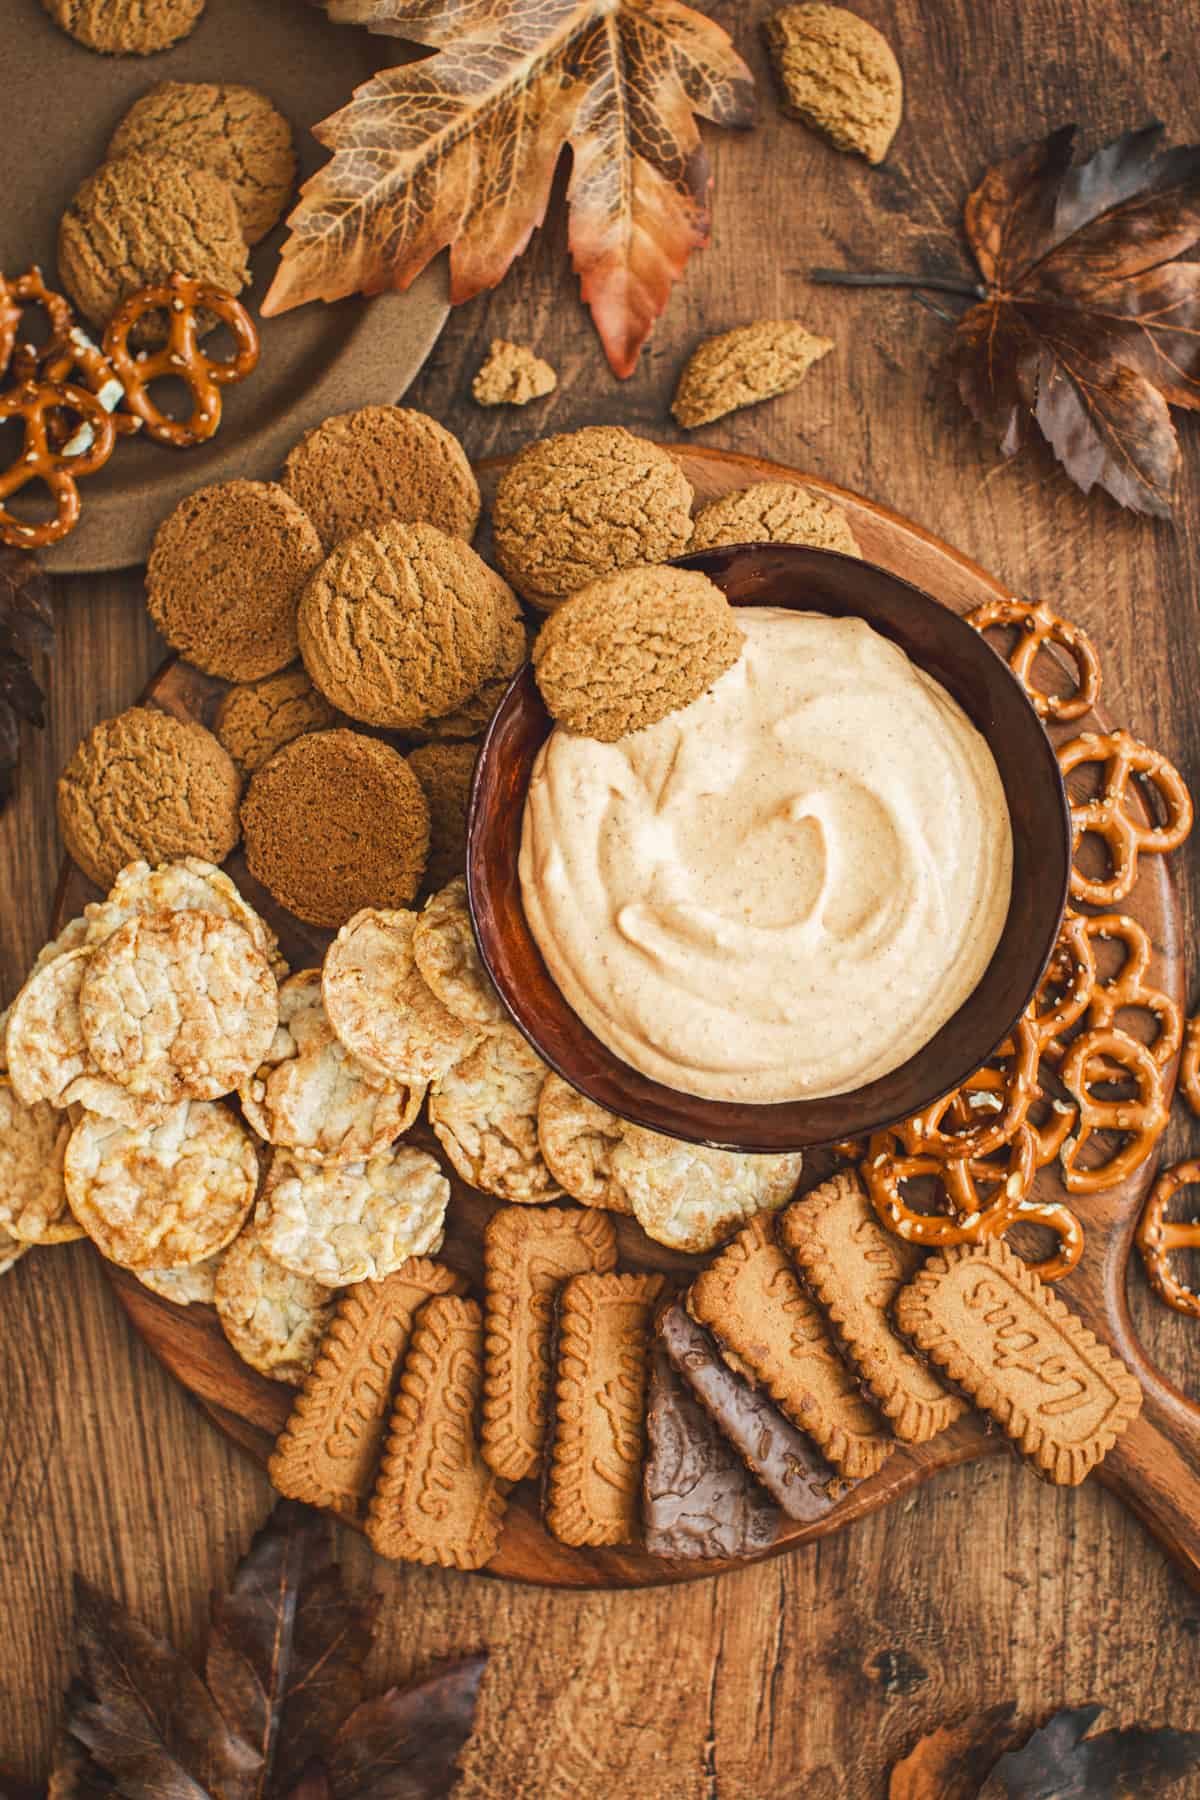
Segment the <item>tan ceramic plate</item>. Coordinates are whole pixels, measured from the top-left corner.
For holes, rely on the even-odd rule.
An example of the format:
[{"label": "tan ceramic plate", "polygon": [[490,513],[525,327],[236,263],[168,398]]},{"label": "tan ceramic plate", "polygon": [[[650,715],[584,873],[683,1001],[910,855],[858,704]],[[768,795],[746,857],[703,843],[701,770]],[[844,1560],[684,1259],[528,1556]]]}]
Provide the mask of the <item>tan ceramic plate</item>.
[{"label": "tan ceramic plate", "polygon": [[[195,33],[171,50],[151,57],[106,58],[84,49],[54,26],[36,0],[0,0],[0,37],[8,159],[0,191],[0,269],[14,275],[37,261],[52,284],[57,280],[55,248],[58,219],[79,184],[101,160],[111,133],[131,101],[159,80],[239,80],[261,87],[291,121],[303,179],[326,158],[309,128],[338,107],[378,66],[403,60],[401,48],[353,27],[332,25],[312,0],[210,0]],[[76,531],[41,555],[48,568],[69,573],[117,568],[144,561],[153,530],[178,499],[198,486],[235,476],[270,477],[298,435],[328,415],[372,401],[394,401],[403,394],[435,342],[447,315],[446,278],[440,265],[423,276],[407,294],[307,306],[262,323],[262,359],[253,377],[226,392],[222,428],[210,443],[182,452],[137,439],[120,441],[110,465],[82,485],[83,513]],[[286,229],[281,225],[251,253],[254,281],[246,298],[255,314],[276,268]]]}]

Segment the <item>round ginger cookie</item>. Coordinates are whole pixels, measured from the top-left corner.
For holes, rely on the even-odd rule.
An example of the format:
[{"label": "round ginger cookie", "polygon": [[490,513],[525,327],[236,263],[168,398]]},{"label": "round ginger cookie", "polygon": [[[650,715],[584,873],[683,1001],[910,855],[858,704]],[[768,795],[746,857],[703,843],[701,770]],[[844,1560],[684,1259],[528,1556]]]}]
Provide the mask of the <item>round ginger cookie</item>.
[{"label": "round ginger cookie", "polygon": [[732,545],[763,542],[807,545],[861,558],[861,553],[844,512],[824,495],[794,483],[764,481],[724,495],[702,507],[695,517],[691,547],[692,552]]},{"label": "round ginger cookie", "polygon": [[481,960],[471,922],[465,879],[459,876],[433,896],[419,915],[413,938],[413,954],[424,981],[446,1010],[462,1021],[485,1029],[508,1022],[509,1016]]},{"label": "round ginger cookie", "polygon": [[403,907],[414,898],[422,882],[429,843],[429,808],[423,790],[404,758],[388,744],[344,728],[304,735],[277,752],[252,778],[241,810],[246,860],[251,873],[280,903],[308,923],[335,928],[366,906]]},{"label": "round ginger cookie", "polygon": [[301,1164],[284,1151],[273,1157],[254,1222],[267,1252],[293,1272],[339,1287],[365,1280],[380,1281],[411,1257],[434,1254],[441,1246],[450,1184],[435,1159],[425,1152],[398,1144],[363,1161],[330,1165]]},{"label": "round ginger cookie", "polygon": [[[58,261],[61,280],[81,313],[101,332],[124,299],[142,288],[166,282],[174,271],[237,296],[249,280],[247,250],[232,192],[220,177],[174,154],[142,151],[102,164],[78,189],[59,224]],[[148,342],[156,327],[147,320],[142,337]]]},{"label": "round ginger cookie", "polygon": [[612,1154],[625,1132],[624,1122],[576,1090],[553,1071],[545,1079],[538,1107],[538,1141],[547,1166],[566,1193],[584,1205],[627,1214],[633,1210],[622,1187],[612,1177]]},{"label": "round ginger cookie", "polygon": [[464,871],[465,865],[467,816],[478,747],[476,742],[433,742],[416,748],[410,752],[408,760],[424,791],[430,807],[431,835],[426,881],[431,887],[440,888]]},{"label": "round ginger cookie", "polygon": [[739,658],[744,640],[734,611],[719,588],[700,572],[664,567],[638,567],[595,582],[565,601],[543,625],[533,648],[534,672],[546,706],[558,722],[579,735],[610,742],[655,723],[697,699]]},{"label": "round ginger cookie", "polygon": [[232,686],[222,699],[214,723],[214,733],[242,773],[248,777],[264,765],[276,751],[301,735],[334,727],[340,720],[337,712],[313,684],[302,664],[297,664],[248,684]]},{"label": "round ginger cookie", "polygon": [[108,145],[109,160],[137,151],[173,152],[223,178],[231,191],[245,239],[252,246],[268,234],[282,215],[295,179],[296,165],[290,125],[263,93],[242,84],[162,81],[149,89],[129,108]]},{"label": "round ginger cookie", "polygon": [[373,405],[328,418],[308,432],[287,456],[282,479],[287,490],[310,515],[327,551],[367,529],[377,529],[389,521],[430,524],[453,536],[470,541],[478,524],[481,502],[477,481],[461,444],[444,426],[422,412],[391,405]]},{"label": "round ginger cookie", "polygon": [[330,1288],[284,1268],[267,1251],[253,1222],[248,1224],[223,1255],[213,1283],[213,1299],[225,1336],[243,1362],[272,1379],[298,1386],[315,1360],[320,1342],[333,1317],[334,1292]]},{"label": "round ginger cookie", "polygon": [[138,706],[98,724],[78,746],[56,785],[58,818],[67,851],[91,880],[107,890],[125,864],[142,859],[154,865],[191,855],[215,864],[225,860],[238,842],[238,808],[242,783],[231,758],[206,727],[154,708]]},{"label": "round ginger cookie", "polygon": [[146,570],[146,595],[150,615],[170,646],[207,674],[235,682],[252,681],[283,669],[298,657],[297,615],[301,592],[324,558],[320,541],[306,513],[275,483],[239,479],[197,490],[183,499],[157,529]]},{"label": "round ginger cookie", "polygon": [[493,509],[496,552],[501,571],[524,598],[546,611],[589,583],[633,564],[665,562],[687,550],[691,534],[692,487],[671,453],[616,426],[592,426],[570,434],[553,436],[526,446],[500,480]]},{"label": "round ginger cookie", "polygon": [[461,741],[479,737],[486,730],[510,683],[529,658],[531,636],[516,597],[508,590],[502,609],[500,654],[496,669],[474,694],[453,712],[426,721],[422,726],[409,728],[409,736],[426,741]]},{"label": "round ginger cookie", "polygon": [[105,901],[92,903],[84,910],[85,942],[95,948],[129,920],[146,914],[185,911],[207,912],[241,925],[278,976],[288,973],[274,932],[244,898],[234,883],[222,870],[198,858],[185,858],[153,868],[142,860],[127,865],[119,873]]},{"label": "round ginger cookie", "polygon": [[72,1127],[67,1117],[43,1101],[27,1107],[19,1100],[9,1080],[0,1079],[0,1240],[8,1236],[26,1244],[51,1244],[79,1238],[84,1234],[68,1207],[63,1171],[66,1146]]},{"label": "round ginger cookie", "polygon": [[43,9],[57,26],[87,49],[109,55],[149,55],[165,50],[191,33],[204,11],[205,0],[42,0]]},{"label": "round ginger cookie", "polygon": [[801,1154],[751,1155],[707,1148],[673,1139],[638,1126],[626,1125],[611,1157],[612,1179],[623,1190],[633,1213],[648,1236],[671,1249],[693,1253],[706,1252],[738,1230],[758,1214],[778,1211],[793,1195],[804,1163]]},{"label": "round ginger cookie", "polygon": [[253,1130],[266,1142],[289,1150],[296,1161],[329,1163],[364,1159],[395,1140],[411,1127],[424,1098],[424,1084],[401,1085],[379,1079],[341,1043],[330,1024],[321,998],[321,970],[311,969],[293,975],[279,987],[279,1025],[265,1059],[239,1090],[243,1111]]},{"label": "round ginger cookie", "polygon": [[98,1069],[134,1094],[166,1107],[184,1099],[213,1100],[234,1091],[262,1062],[274,1037],[278,1015],[277,984],[266,960],[242,926],[207,912],[182,911],[135,916],[94,950],[80,989],[79,1008],[85,1040]]},{"label": "round ginger cookie", "polygon": [[65,1162],[66,1191],[72,1212],[106,1258],[129,1268],[176,1269],[206,1261],[233,1240],[252,1206],[258,1182],[258,1163],[250,1133],[229,1107],[215,1102],[182,1101],[153,1124],[132,1128],[85,1113],[68,1140]]},{"label": "round ginger cookie", "polygon": [[430,1087],[428,1118],[454,1169],[473,1187],[512,1203],[537,1204],[559,1197],[562,1191],[540,1154],[537,1126],[539,1100],[548,1069],[513,1024],[494,1026],[476,1048]]},{"label": "round ginger cookie", "polygon": [[480,1033],[450,1013],[428,988],[415,962],[413,943],[417,916],[409,911],[365,909],[343,926],[326,954],[322,984],[326,1012],[341,1042],[370,1070],[386,1080],[424,1084],[437,1078],[474,1047]]},{"label": "round ginger cookie", "polygon": [[298,624],[301,654],[312,680],[330,702],[352,718],[380,727],[405,730],[463,705],[495,671],[501,656],[504,610],[512,600],[504,581],[465,543],[431,525],[391,522],[353,537],[331,553],[307,585],[300,601]]}]

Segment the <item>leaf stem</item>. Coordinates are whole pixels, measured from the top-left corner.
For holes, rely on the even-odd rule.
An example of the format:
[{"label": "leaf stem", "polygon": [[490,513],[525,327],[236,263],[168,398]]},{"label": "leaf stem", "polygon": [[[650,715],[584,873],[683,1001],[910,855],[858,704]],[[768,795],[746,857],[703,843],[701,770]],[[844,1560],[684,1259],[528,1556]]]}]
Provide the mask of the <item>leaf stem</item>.
[{"label": "leaf stem", "polygon": [[858,287],[896,287],[940,291],[975,300],[986,299],[986,288],[980,283],[974,283],[961,278],[934,275],[920,276],[887,271],[866,271],[819,268],[810,271],[809,278],[815,283],[826,285],[840,285]]}]

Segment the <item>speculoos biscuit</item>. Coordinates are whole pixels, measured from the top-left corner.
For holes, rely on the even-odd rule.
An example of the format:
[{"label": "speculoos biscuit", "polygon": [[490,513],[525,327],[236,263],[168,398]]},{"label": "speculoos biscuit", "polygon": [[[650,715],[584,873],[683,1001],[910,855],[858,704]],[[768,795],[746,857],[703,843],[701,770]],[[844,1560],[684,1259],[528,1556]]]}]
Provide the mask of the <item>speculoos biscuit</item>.
[{"label": "speculoos biscuit", "polygon": [[192,855],[213,863],[223,862],[239,840],[238,805],[242,785],[233,761],[211,732],[201,725],[150,707],[135,707],[97,725],[79,745],[58,779],[57,814],[66,849],[91,880],[107,889],[124,865],[140,858],[154,864]]},{"label": "speculoos biscuit", "polygon": [[844,512],[824,495],[791,482],[760,482],[717,498],[696,512],[691,549],[697,551],[730,545],[763,542],[808,545],[853,556],[862,556]]},{"label": "speculoos biscuit", "polygon": [[610,742],[650,725],[696,700],[739,658],[744,639],[733,610],[719,588],[702,573],[666,567],[642,567],[626,570],[593,583],[568,599],[546,620],[534,644],[533,663],[539,688],[551,714],[574,733]]},{"label": "speculoos biscuit", "polygon": [[461,444],[447,429],[424,413],[396,406],[374,405],[328,418],[308,432],[287,455],[282,483],[309,514],[328,550],[360,532],[396,520],[403,523],[430,523],[448,534],[470,540],[477,526],[481,504],[478,486]]},{"label": "speculoos biscuit", "polygon": [[214,732],[244,775],[251,775],[264,765],[276,751],[305,733],[327,729],[340,722],[338,713],[312,683],[307,671],[298,663],[271,675],[231,687],[222,699],[214,721]]},{"label": "speculoos biscuit", "polygon": [[171,647],[208,674],[236,682],[252,681],[286,668],[298,655],[297,616],[301,592],[323,560],[321,543],[308,516],[278,484],[239,479],[197,490],[179,503],[157,530],[146,571],[147,604],[154,621]]},{"label": "speculoos biscuit", "polygon": [[826,137],[840,151],[858,153],[873,165],[883,161],[901,120],[904,79],[889,42],[871,23],[847,9],[818,0],[806,3],[786,6],[766,19],[763,29],[781,90],[784,108]]},{"label": "speculoos biscuit", "polygon": [[204,10],[205,0],[41,0],[45,12],[64,31],[87,49],[110,55],[149,55],[167,49],[193,31]]},{"label": "speculoos biscuit", "polygon": [[420,725],[463,704],[492,674],[500,657],[502,613],[510,598],[505,584],[465,542],[429,524],[391,521],[351,538],[327,557],[305,588],[299,607],[299,641],[305,667],[325,697],[349,716],[369,724],[398,730]]},{"label": "speculoos biscuit", "polygon": [[709,338],[695,348],[682,370],[671,408],[678,425],[690,430],[713,422],[734,411],[790,391],[799,385],[811,366],[833,348],[833,341],[811,333],[796,320],[764,319]]},{"label": "speculoos biscuit", "polygon": [[420,783],[398,751],[377,739],[340,728],[298,737],[279,751],[252,777],[241,811],[247,867],[282,905],[309,923],[334,928],[365,906],[405,907],[421,886],[429,844],[429,809]]},{"label": "speculoos biscuit", "polygon": [[617,426],[596,426],[547,438],[526,446],[500,480],[493,509],[496,555],[502,572],[524,598],[546,611],[593,581],[634,564],[663,562],[686,551],[691,534],[692,485],[670,452]]}]

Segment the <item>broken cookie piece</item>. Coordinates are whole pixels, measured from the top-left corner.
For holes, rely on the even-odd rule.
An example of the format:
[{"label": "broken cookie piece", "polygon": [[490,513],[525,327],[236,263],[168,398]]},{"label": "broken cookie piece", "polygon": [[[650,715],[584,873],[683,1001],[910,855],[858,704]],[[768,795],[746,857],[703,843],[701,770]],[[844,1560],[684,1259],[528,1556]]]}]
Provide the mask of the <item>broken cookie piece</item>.
[{"label": "broken cookie piece", "polygon": [[833,348],[832,340],[814,335],[795,320],[761,320],[705,340],[694,351],[683,369],[671,408],[678,424],[688,430],[709,424],[731,412],[781,394],[798,386],[811,366]]},{"label": "broken cookie piece", "polygon": [[784,108],[826,137],[837,149],[862,155],[871,165],[883,161],[902,118],[903,78],[891,46],[878,30],[855,13],[819,0],[803,4],[786,6],[764,21],[764,32],[783,95]]},{"label": "broken cookie piece", "polygon": [[714,499],[696,514],[691,549],[695,551],[749,543],[782,543],[811,546],[857,557],[862,555],[844,512],[824,495],[788,481],[759,482]]},{"label": "broken cookie piece", "polygon": [[493,339],[488,356],[473,379],[472,394],[478,405],[489,407],[505,405],[524,406],[551,393],[557,387],[557,375],[552,367],[528,348],[502,339]]}]

